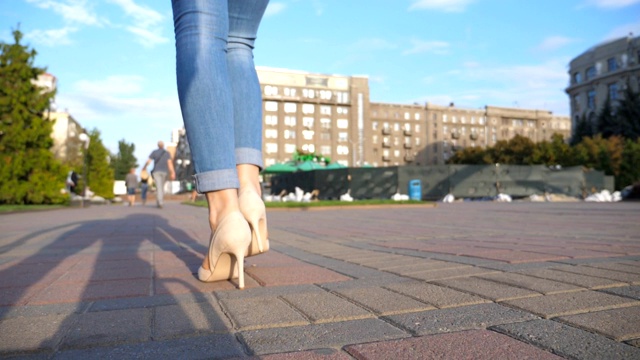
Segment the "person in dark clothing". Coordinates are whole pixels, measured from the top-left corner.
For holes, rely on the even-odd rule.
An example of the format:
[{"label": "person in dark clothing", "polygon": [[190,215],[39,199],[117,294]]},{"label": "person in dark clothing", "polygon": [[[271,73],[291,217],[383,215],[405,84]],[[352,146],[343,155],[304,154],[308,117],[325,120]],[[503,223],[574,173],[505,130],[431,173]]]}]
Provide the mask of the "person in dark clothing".
[{"label": "person in dark clothing", "polygon": [[164,187],[168,176],[170,180],[175,180],[175,173],[172,158],[170,153],[164,149],[164,143],[160,140],[158,143],[158,148],[152,152],[142,170],[146,170],[147,166],[154,162],[154,167],[152,171],[152,175],[153,179],[156,184],[156,199],[158,209],[163,207]]}]

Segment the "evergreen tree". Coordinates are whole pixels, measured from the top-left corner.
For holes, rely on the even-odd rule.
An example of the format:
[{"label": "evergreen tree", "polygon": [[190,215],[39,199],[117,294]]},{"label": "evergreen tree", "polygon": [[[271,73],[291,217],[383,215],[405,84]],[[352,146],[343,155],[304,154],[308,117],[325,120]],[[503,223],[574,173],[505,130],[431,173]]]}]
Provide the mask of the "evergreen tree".
[{"label": "evergreen tree", "polygon": [[571,145],[575,145],[581,142],[584,137],[593,137],[594,133],[592,124],[588,122],[585,114],[582,114],[578,120],[571,140]]},{"label": "evergreen tree", "polygon": [[627,80],[623,98],[620,101],[617,110],[617,115],[619,118],[622,125],[622,134],[625,138],[634,140],[640,138],[640,91],[635,93]]},{"label": "evergreen tree", "polygon": [[89,189],[97,195],[109,199],[114,197],[113,189],[114,181],[114,172],[110,165],[110,152],[103,144],[100,138],[100,133],[96,128],[89,133],[90,139],[89,147],[86,151],[86,164],[87,168],[86,181],[81,181],[83,187],[88,184]]},{"label": "evergreen tree", "polygon": [[601,133],[603,138],[608,138],[615,135],[620,135],[622,131],[619,120],[614,113],[609,96],[607,96],[606,100],[596,118],[597,124],[597,133]]},{"label": "evergreen tree", "polygon": [[37,52],[20,43],[23,34],[18,30],[14,30],[14,44],[0,43],[1,52],[0,57],[0,204],[47,204],[64,202],[65,198],[60,190],[65,187],[65,169],[55,159],[50,149],[52,145],[52,122],[45,117],[54,93],[45,91],[33,84],[40,74],[44,74],[44,69],[35,67],[33,63]]},{"label": "evergreen tree", "polygon": [[135,149],[135,143],[128,144],[124,139],[119,141],[118,147],[119,149],[118,154],[117,154],[111,158],[111,166],[114,172],[115,180],[125,180],[126,175],[128,174],[131,168],[137,168],[138,166],[137,160],[134,155]]}]

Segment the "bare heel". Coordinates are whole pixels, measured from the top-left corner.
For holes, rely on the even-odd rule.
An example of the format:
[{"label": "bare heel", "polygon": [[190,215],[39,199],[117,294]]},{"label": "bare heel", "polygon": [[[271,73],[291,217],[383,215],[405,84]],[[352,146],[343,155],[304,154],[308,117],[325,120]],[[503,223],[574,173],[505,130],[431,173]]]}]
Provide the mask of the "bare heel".
[{"label": "bare heel", "polygon": [[244,256],[249,257],[263,253],[269,250],[269,242],[266,235],[267,229],[266,209],[264,203],[255,190],[244,189],[239,192],[239,206],[241,212],[249,224],[251,231],[251,243],[246,252]]}]

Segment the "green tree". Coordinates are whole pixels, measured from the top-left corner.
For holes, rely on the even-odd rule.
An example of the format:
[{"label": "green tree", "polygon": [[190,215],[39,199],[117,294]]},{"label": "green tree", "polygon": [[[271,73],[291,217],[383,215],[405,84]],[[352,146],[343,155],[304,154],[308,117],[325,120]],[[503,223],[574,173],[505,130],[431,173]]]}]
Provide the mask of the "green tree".
[{"label": "green tree", "polygon": [[110,154],[108,150],[103,144],[98,130],[95,129],[89,132],[90,141],[88,149],[86,150],[85,159],[87,168],[86,183],[82,182],[84,187],[88,183],[89,189],[97,195],[104,197],[106,199],[110,199],[114,197],[113,189],[114,179],[114,172],[110,165]]},{"label": "green tree", "polygon": [[640,139],[632,140],[627,138],[625,141],[620,168],[619,174],[616,178],[616,188],[621,189],[629,185],[638,184],[640,183]]},{"label": "green tree", "polygon": [[634,140],[640,138],[640,92],[634,92],[628,80],[627,82],[623,96],[617,108],[617,115],[623,127],[621,135],[628,139]]},{"label": "green tree", "polygon": [[573,136],[571,139],[571,145],[575,145],[581,142],[584,137],[594,137],[594,130],[592,124],[586,119],[586,114],[582,114],[578,120],[576,124],[576,128],[573,132]]},{"label": "green tree", "polygon": [[622,132],[622,127],[620,123],[619,119],[615,114],[611,104],[610,98],[608,95],[605,102],[599,112],[596,119],[597,125],[597,132],[601,134],[603,138],[608,138],[615,135],[620,135]]},{"label": "green tree", "polygon": [[137,160],[134,155],[135,149],[135,144],[131,143],[131,144],[128,143],[123,139],[118,142],[118,154],[117,154],[111,158],[111,166],[114,172],[115,180],[125,180],[126,175],[128,174],[131,168],[137,168],[138,166]]},{"label": "green tree", "polygon": [[19,30],[14,30],[14,44],[0,43],[1,52],[0,57],[0,204],[49,204],[65,202],[65,197],[60,191],[65,185],[65,169],[54,157],[50,149],[52,145],[52,123],[45,117],[51,101],[55,94],[37,87],[33,82],[46,70],[34,66],[36,51],[21,44],[22,34]]}]

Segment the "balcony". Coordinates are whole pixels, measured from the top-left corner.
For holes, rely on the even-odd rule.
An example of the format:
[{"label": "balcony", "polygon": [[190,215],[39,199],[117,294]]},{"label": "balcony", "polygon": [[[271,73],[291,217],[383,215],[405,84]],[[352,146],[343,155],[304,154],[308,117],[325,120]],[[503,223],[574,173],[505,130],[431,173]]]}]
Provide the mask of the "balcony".
[{"label": "balcony", "polygon": [[451,138],[454,139],[458,139],[460,138],[460,134],[456,132],[452,132],[451,134]]},{"label": "balcony", "polygon": [[410,149],[412,148],[412,144],[410,143],[404,143],[404,148],[406,149]]},{"label": "balcony", "polygon": [[383,156],[382,159],[383,162],[388,162],[390,161],[390,157],[388,156]]},{"label": "balcony", "polygon": [[477,140],[479,137],[477,133],[473,133],[471,134],[470,135],[470,139],[473,140]]},{"label": "balcony", "polygon": [[412,130],[408,129],[405,129],[404,131],[404,135],[407,136],[411,136],[412,134]]},{"label": "balcony", "polygon": [[408,154],[404,156],[404,161],[408,163],[413,162],[415,159],[416,158],[412,155],[410,155]]},{"label": "balcony", "polygon": [[382,147],[385,148],[390,148],[391,146],[390,142],[386,141],[382,143]]},{"label": "balcony", "polygon": [[385,135],[390,135],[391,133],[391,128],[387,127],[383,128],[382,129],[382,134]]}]

